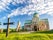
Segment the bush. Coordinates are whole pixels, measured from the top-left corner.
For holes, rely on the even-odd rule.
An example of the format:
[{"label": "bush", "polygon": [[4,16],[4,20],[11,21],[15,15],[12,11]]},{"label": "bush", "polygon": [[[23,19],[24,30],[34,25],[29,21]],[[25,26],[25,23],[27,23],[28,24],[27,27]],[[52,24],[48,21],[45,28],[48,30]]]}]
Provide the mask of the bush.
[{"label": "bush", "polygon": [[16,29],[10,29],[10,32],[16,32]]},{"label": "bush", "polygon": [[6,32],[7,29],[3,29],[3,32]]}]

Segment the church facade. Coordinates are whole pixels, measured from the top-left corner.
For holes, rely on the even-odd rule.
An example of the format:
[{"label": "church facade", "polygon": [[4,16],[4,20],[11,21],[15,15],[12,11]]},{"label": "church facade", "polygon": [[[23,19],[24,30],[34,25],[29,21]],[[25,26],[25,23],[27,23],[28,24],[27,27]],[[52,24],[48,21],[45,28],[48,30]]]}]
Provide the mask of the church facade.
[{"label": "church facade", "polygon": [[32,20],[27,20],[24,25],[24,29],[25,29],[29,31],[42,31],[49,30],[49,24],[48,19],[40,19],[38,14],[36,13],[34,13]]}]

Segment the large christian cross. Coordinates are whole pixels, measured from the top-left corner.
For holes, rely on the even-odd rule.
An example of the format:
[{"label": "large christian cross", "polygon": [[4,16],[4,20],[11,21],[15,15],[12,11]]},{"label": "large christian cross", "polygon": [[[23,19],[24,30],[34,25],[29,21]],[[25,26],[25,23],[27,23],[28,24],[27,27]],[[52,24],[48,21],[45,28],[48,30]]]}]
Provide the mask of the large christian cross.
[{"label": "large christian cross", "polygon": [[9,33],[9,25],[12,25],[13,23],[12,21],[11,23],[9,19],[11,18],[8,18],[8,23],[4,23],[4,25],[7,25],[6,36],[7,37]]}]

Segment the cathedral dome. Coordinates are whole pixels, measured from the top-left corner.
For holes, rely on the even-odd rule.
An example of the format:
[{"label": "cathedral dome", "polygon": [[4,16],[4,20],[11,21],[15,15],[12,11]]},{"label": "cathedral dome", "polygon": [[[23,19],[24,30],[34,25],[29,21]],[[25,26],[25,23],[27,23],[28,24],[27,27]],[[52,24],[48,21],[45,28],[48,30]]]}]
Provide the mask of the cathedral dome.
[{"label": "cathedral dome", "polygon": [[34,17],[39,17],[39,14],[35,12],[33,16]]}]

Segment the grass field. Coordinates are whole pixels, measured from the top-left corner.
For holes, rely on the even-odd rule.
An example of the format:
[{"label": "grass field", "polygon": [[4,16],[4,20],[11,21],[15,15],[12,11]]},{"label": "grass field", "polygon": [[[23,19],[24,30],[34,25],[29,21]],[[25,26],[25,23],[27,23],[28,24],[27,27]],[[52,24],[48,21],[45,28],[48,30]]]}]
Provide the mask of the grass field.
[{"label": "grass field", "polygon": [[8,37],[6,39],[5,34],[5,33],[0,34],[0,40],[53,40],[53,31],[47,32],[49,31],[45,32],[35,32],[26,34],[22,34],[21,32],[21,34],[17,33],[10,33]]}]

